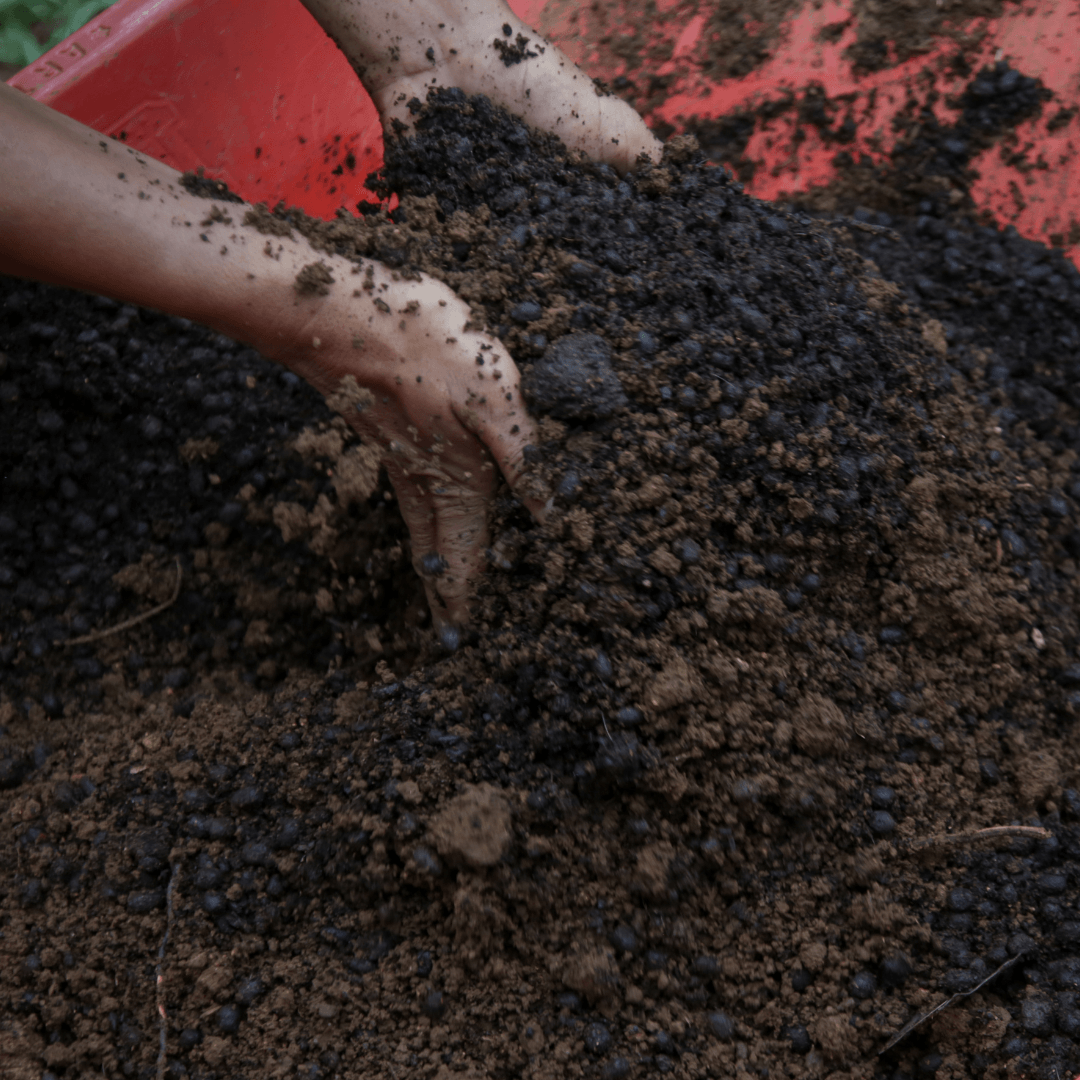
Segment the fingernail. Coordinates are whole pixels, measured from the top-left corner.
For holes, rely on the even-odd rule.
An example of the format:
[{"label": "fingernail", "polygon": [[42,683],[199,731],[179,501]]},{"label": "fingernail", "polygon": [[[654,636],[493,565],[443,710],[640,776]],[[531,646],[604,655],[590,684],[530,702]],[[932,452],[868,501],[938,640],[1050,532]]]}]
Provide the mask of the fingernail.
[{"label": "fingernail", "polygon": [[442,647],[448,652],[455,652],[459,648],[461,640],[461,634],[459,629],[455,626],[448,624],[440,628],[438,632],[439,640]]}]

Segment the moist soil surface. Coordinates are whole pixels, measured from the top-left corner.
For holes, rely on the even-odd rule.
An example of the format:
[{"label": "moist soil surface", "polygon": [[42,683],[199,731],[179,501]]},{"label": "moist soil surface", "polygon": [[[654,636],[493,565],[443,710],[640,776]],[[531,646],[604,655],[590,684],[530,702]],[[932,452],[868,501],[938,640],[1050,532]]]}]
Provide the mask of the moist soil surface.
[{"label": "moist soil surface", "polygon": [[391,490],[355,482],[358,447],[346,423],[297,380],[238,344],[156,314],[5,278],[0,305],[0,956],[0,1072],[11,1077],[774,1077],[1071,1077],[1080,1066],[1080,809],[1076,763],[1080,698],[1077,340],[1080,274],[1057,253],[928,201],[917,217],[823,219],[758,202],[680,139],[661,164],[620,180],[478,100],[440,91],[418,121],[416,139],[389,147],[383,186],[402,195],[396,214],[316,223],[296,211],[257,215],[250,227],[300,230],[325,249],[445,279],[516,356],[542,436],[528,456],[555,509],[541,528],[507,492],[495,502],[489,574],[479,587],[474,625],[456,642],[434,643]]}]

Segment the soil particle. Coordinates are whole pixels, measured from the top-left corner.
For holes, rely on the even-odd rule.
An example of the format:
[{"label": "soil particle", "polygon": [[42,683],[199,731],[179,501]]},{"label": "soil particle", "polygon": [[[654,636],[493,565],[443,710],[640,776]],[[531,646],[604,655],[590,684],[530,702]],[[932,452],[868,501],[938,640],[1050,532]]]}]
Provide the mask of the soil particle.
[{"label": "soil particle", "polygon": [[[543,50],[543,46],[530,47],[530,39],[524,35],[519,33],[511,43],[508,37],[497,38],[492,41],[492,47],[498,55],[504,66],[509,67],[520,63],[527,59],[537,57]],[[508,26],[504,26],[503,35],[507,32]]]},{"label": "soil particle", "polygon": [[[782,39],[784,22],[804,5],[791,0],[711,0],[708,4],[695,0],[667,8],[647,0],[621,0],[618,4],[603,2],[583,7],[560,0],[546,4],[539,29],[553,35],[577,62],[602,75],[605,83],[647,117],[664,103],[672,92],[685,92],[685,76],[717,83],[750,75],[773,58]],[[846,53],[858,72],[882,71],[933,49],[944,38],[954,37],[962,47],[970,43],[963,30],[972,19],[1000,17],[1005,6],[1002,0],[955,0],[929,5],[910,0],[885,5],[872,0],[852,0],[821,32],[822,40],[835,41],[853,27],[857,34]],[[763,106],[758,112],[735,113],[693,127],[710,147],[723,145],[726,151],[718,160],[736,163],[757,122],[793,106],[791,98]],[[820,113],[823,90],[819,87],[808,95],[807,111]],[[847,111],[841,101],[829,109],[844,118]],[[854,131],[854,118],[845,121],[851,135]],[[658,133],[665,136],[671,133],[661,122]]]},{"label": "soil particle", "polygon": [[792,719],[792,726],[795,743],[802,752],[813,758],[836,755],[842,753],[850,735],[848,722],[835,703],[819,694],[807,694],[794,711]]},{"label": "soil particle", "polygon": [[510,810],[502,793],[488,784],[467,789],[447,804],[431,823],[430,833],[435,846],[440,854],[453,862],[462,863],[475,869],[494,866],[506,852],[512,838]]},{"label": "soil particle", "polygon": [[330,287],[334,282],[333,275],[324,262],[317,262],[306,265],[297,273],[294,285],[295,290],[299,296],[317,295],[322,296],[329,295]]},{"label": "soil particle", "polygon": [[[833,214],[870,208],[886,216],[873,220],[860,213],[857,228],[888,228],[889,215],[899,213],[914,217],[936,204],[973,212],[974,206],[967,192],[977,175],[971,164],[985,150],[998,145],[1002,158],[1022,170],[1029,167],[1027,156],[1030,146],[1020,147],[1013,129],[1022,121],[1042,114],[1052,95],[1037,77],[1030,76],[1001,60],[972,74],[970,82],[958,97],[959,117],[952,124],[944,124],[927,108],[905,117],[897,129],[899,137],[887,160],[874,167],[840,149],[834,161],[840,174],[834,182],[795,199],[806,207]],[[801,122],[814,124],[827,142],[840,142],[832,125],[837,106],[823,101],[813,120],[804,112]],[[946,271],[956,273],[956,264],[950,253],[943,260]],[[1051,243],[1062,247],[1068,237],[1056,234]]]},{"label": "soil particle", "polygon": [[[857,68],[870,71],[883,69],[930,50],[945,36],[963,34],[958,28],[970,20],[978,18],[994,18],[1000,16],[1004,7],[1002,0],[952,0],[945,4],[929,7],[907,0],[888,5],[881,5],[865,0],[857,0],[852,9],[852,20],[858,31],[857,41],[849,48],[849,55]],[[843,29],[846,24],[838,24],[835,29]]]},{"label": "soil particle", "polygon": [[195,170],[182,173],[181,182],[187,191],[202,198],[213,199],[228,202],[243,202],[241,198],[229,190],[227,185],[223,181],[215,180],[205,176],[204,168],[200,167]]},{"label": "soil particle", "polygon": [[595,334],[577,332],[566,335],[550,345],[522,382],[522,389],[531,408],[537,413],[549,415],[561,420],[606,419],[627,404],[627,398],[612,366],[609,345]]}]

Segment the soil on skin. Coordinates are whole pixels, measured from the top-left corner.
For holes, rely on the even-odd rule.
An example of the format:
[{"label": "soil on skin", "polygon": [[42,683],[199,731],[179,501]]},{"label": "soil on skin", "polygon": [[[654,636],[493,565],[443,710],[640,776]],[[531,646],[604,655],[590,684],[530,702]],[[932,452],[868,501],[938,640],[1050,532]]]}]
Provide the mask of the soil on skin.
[{"label": "soil on skin", "polygon": [[[550,409],[530,458],[557,511],[538,528],[508,494],[495,505],[490,573],[480,587],[475,627],[449,655],[427,645],[405,534],[343,421],[243,347],[148,313],[5,279],[2,310],[0,576],[0,815],[0,1062],[11,1077],[334,1077],[1069,1076],[1079,1067],[1080,798],[1075,789],[1080,672],[1077,378],[1066,364],[1076,342],[1080,275],[1055,252],[929,209],[917,222],[825,222],[757,202],[680,140],[660,166],[621,180],[475,99],[441,91],[418,124],[417,140],[390,147],[384,185],[403,196],[399,213],[328,223],[278,216],[324,248],[442,277],[513,350],[534,405]],[[64,647],[171,597],[178,558],[183,576],[177,603],[128,631]],[[1043,831],[996,840],[944,837],[1012,823]],[[957,1000],[878,1056],[905,1025],[954,994]]]}]

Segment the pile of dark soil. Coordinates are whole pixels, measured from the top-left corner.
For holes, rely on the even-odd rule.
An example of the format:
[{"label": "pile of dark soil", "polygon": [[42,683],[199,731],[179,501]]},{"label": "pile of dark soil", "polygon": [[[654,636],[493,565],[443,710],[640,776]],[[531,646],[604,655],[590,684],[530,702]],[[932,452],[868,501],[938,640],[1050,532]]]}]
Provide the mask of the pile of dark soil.
[{"label": "pile of dark soil", "polygon": [[[319,415],[248,355],[254,390],[232,384],[231,429],[206,430],[206,394],[181,415],[196,331],[7,282],[3,475],[34,461],[4,505],[4,668],[0,906],[6,1066],[14,1076],[344,1076],[1067,1076],[1079,1066],[1080,798],[1074,789],[1079,696],[1077,402],[1057,344],[1076,333],[1080,276],[1054,254],[932,213],[913,223],[825,222],[756,202],[679,141],[661,165],[620,180],[477,100],[442,91],[430,103],[415,141],[390,148],[384,184],[403,195],[396,219],[287,220],[326,248],[446,279],[518,356],[544,439],[529,454],[558,511],[540,528],[504,495],[475,626],[454,653],[405,667],[416,635],[375,630],[362,613],[407,629],[418,590],[389,591],[385,577],[407,563],[407,542],[381,502],[362,513],[334,483],[351,451],[341,421],[325,418],[295,441],[313,464],[288,456],[260,417],[295,431]],[[178,604],[129,631],[77,647],[71,675],[47,644],[129,615],[120,587],[168,599],[177,554],[186,572]],[[133,355],[163,358],[136,395],[115,341],[73,340],[125,317],[142,322]],[[179,437],[219,442],[210,499],[193,492]],[[144,459],[147,511],[120,503],[107,468],[138,478]],[[122,406],[108,421],[72,390],[82,379]],[[50,317],[65,355],[51,358],[28,330]],[[985,277],[1024,284],[1023,298],[980,292]],[[888,1047],[904,1026],[953,994],[962,996]],[[178,433],[167,443],[145,433],[147,413]],[[109,464],[107,433],[117,432],[126,463]],[[69,584],[56,571],[77,559],[89,569]],[[976,830],[1013,824],[1029,829],[989,838]],[[99,571],[86,536],[113,561]],[[52,522],[57,550],[38,542]]]}]

